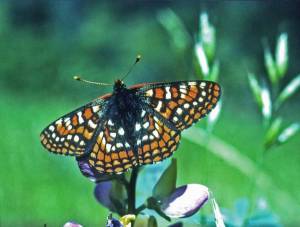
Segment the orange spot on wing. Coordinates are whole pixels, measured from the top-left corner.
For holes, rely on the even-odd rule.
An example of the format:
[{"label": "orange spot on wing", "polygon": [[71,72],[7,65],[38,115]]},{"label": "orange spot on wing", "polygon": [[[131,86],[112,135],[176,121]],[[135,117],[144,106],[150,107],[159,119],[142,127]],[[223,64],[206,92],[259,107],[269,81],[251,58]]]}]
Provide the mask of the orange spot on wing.
[{"label": "orange spot on wing", "polygon": [[78,124],[78,119],[77,115],[74,115],[72,119],[72,124],[75,126],[79,125]]},{"label": "orange spot on wing", "polygon": [[119,159],[118,155],[116,154],[118,153],[113,153],[112,152],[111,157],[113,160]]},{"label": "orange spot on wing", "polygon": [[119,154],[120,158],[123,159],[128,157],[126,152],[124,151],[120,151]]},{"label": "orange spot on wing", "polygon": [[154,149],[158,147],[158,143],[155,141],[151,143],[151,149]]},{"label": "orange spot on wing", "polygon": [[143,146],[143,151],[146,152],[150,150],[150,148],[149,144],[147,144]]},{"label": "orange spot on wing", "polygon": [[177,103],[173,101],[171,101],[168,103],[168,107],[172,110],[177,107]]},{"label": "orange spot on wing", "polygon": [[104,160],[104,154],[101,150],[100,152],[98,152],[97,156],[97,160]]},{"label": "orange spot on wing", "polygon": [[155,97],[159,99],[163,99],[164,97],[164,90],[160,88],[157,88],[153,91],[155,91]]},{"label": "orange spot on wing", "polygon": [[156,156],[153,160],[155,162],[161,161],[161,157],[160,156]]},{"label": "orange spot on wing", "polygon": [[89,140],[90,140],[92,136],[92,132],[91,134],[87,129],[83,131],[85,132],[83,133],[84,137],[88,139]]},{"label": "orange spot on wing", "polygon": [[111,162],[111,158],[110,155],[105,155],[105,162],[107,163]]},{"label": "orange spot on wing", "polygon": [[172,87],[171,90],[172,96],[175,98],[179,97],[178,96],[178,91],[176,87]]},{"label": "orange spot on wing", "polygon": [[79,134],[82,134],[84,130],[84,127],[82,126],[80,127],[75,131]]},{"label": "orange spot on wing", "polygon": [[189,92],[189,96],[193,97],[191,98],[196,98],[197,94],[198,94],[198,90],[196,86],[191,86]]},{"label": "orange spot on wing", "polygon": [[91,108],[87,108],[84,112],[84,114],[83,114],[86,119],[90,119],[93,115]]},{"label": "orange spot on wing", "polygon": [[219,91],[214,90],[213,93],[214,96],[218,97],[219,95]]},{"label": "orange spot on wing", "polygon": [[219,91],[220,89],[219,85],[215,84],[214,86],[214,90],[215,90]]},{"label": "orange spot on wing", "polygon": [[162,140],[160,140],[159,143],[159,147],[162,148],[165,146],[165,142]]},{"label": "orange spot on wing", "polygon": [[166,133],[164,133],[163,138],[165,142],[169,141],[170,140],[170,136]]}]

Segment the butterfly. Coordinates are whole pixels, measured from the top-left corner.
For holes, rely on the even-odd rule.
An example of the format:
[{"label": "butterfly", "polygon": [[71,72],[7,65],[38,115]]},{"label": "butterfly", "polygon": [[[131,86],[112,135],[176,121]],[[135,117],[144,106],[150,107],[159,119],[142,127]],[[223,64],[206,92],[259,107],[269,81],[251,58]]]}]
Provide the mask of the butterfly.
[{"label": "butterfly", "polygon": [[113,87],[113,92],[102,96],[54,121],[42,131],[40,138],[42,145],[52,153],[81,157],[87,157],[89,166],[100,173],[111,174],[120,174],[133,167],[159,162],[171,156],[178,147],[182,131],[188,128],[205,116],[216,106],[221,94],[221,87],[217,83],[203,80],[140,84],[127,88],[122,80],[116,80]]}]

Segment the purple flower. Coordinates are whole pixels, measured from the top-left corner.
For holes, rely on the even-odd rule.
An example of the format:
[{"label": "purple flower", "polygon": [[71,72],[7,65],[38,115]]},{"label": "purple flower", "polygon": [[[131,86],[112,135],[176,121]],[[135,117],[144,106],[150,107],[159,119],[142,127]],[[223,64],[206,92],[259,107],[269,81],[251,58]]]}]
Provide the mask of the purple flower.
[{"label": "purple flower", "polygon": [[95,182],[111,180],[112,179],[112,175],[102,174],[98,172],[88,164],[88,162],[87,158],[77,158],[78,166],[81,172],[84,176],[88,178],[92,181]]},{"label": "purple flower", "polygon": [[98,202],[102,204],[104,206],[108,208],[109,210],[114,211],[116,210],[110,197],[110,195],[112,187],[112,182],[110,181],[105,181],[97,184],[94,190],[94,194]]},{"label": "purple flower", "polygon": [[83,226],[75,222],[71,221],[66,223],[65,222],[64,227],[83,227]]},{"label": "purple flower", "polygon": [[209,197],[209,192],[207,187],[203,185],[197,184],[189,184],[176,188],[171,195],[167,197],[162,200],[161,208],[164,213],[168,216],[172,218],[182,218],[191,216],[197,212],[205,203]]}]

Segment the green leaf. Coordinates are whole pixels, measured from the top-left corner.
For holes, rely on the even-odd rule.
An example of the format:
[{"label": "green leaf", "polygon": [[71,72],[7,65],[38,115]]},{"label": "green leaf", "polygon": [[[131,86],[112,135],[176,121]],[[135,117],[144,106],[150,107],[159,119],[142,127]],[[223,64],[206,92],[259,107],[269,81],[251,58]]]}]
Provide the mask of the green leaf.
[{"label": "green leaf", "polygon": [[265,138],[265,146],[266,148],[270,148],[272,145],[276,144],[278,135],[281,131],[282,119],[280,118],[276,118],[272,123],[267,132]]},{"label": "green leaf", "polygon": [[201,13],[199,19],[199,27],[200,25],[199,32],[199,38],[201,38],[197,41],[201,41],[202,44],[204,48],[205,53],[209,62],[212,62],[213,59],[215,54],[216,44],[215,28],[209,23],[208,15],[205,11],[204,13]]},{"label": "green leaf", "polygon": [[263,87],[261,90],[261,94],[262,108],[262,113],[264,118],[268,120],[271,118],[272,112],[272,103],[269,89],[267,87]]},{"label": "green leaf", "polygon": [[294,78],[283,90],[278,97],[276,101],[276,106],[278,109],[280,105],[290,97],[294,94],[295,94],[298,89],[299,89],[300,85],[300,74]]},{"label": "green leaf", "polygon": [[162,10],[157,14],[157,18],[160,23],[166,30],[169,34],[173,40],[174,45],[179,49],[185,49],[189,44],[191,40],[189,35],[181,19],[177,16],[173,10],[169,9],[164,9],[166,10]]},{"label": "green leaf", "polygon": [[118,180],[113,180],[112,183],[112,188],[110,194],[110,198],[116,208],[118,212],[118,214],[122,214],[121,215],[125,214],[125,210],[127,198],[126,190],[124,185]]},{"label": "green leaf", "polygon": [[220,100],[216,106],[211,112],[208,116],[208,127],[211,131],[212,130],[220,115],[220,114],[222,107],[222,100]]},{"label": "green leaf", "polygon": [[166,220],[169,221],[171,221],[171,218],[166,215],[161,209],[160,205],[160,201],[153,197],[151,197],[147,199],[147,208],[150,209],[155,210],[157,213],[158,214]]},{"label": "green leaf", "polygon": [[157,227],[158,226],[157,221],[155,217],[151,215],[148,220],[148,227]]},{"label": "green leaf", "polygon": [[288,66],[288,34],[286,33],[282,33],[278,38],[277,42],[276,51],[276,59],[277,73],[278,79],[283,78],[286,73]]},{"label": "green leaf", "polygon": [[175,189],[176,188],[177,168],[177,163],[175,158],[173,158],[170,165],[169,165],[163,173],[158,181],[154,187],[152,192],[154,197],[158,199],[161,199],[166,197],[172,193]]},{"label": "green leaf", "polygon": [[248,79],[251,90],[254,96],[255,100],[259,107],[260,108],[262,107],[261,92],[261,87],[260,87],[258,82],[254,74],[250,73],[248,73]]},{"label": "green leaf", "polygon": [[265,47],[264,50],[264,55],[265,65],[268,75],[269,78],[272,83],[273,84],[277,84],[278,80],[277,73],[276,65],[274,61],[271,53],[269,48],[267,47]]},{"label": "green leaf", "polygon": [[217,81],[219,76],[220,68],[220,64],[218,60],[216,60],[213,64],[211,68],[211,70],[209,76],[209,80],[213,81]]},{"label": "green leaf", "polygon": [[207,58],[202,44],[201,43],[197,43],[194,48],[196,57],[197,57],[198,63],[200,67],[202,75],[205,77],[203,78],[207,78],[209,75],[210,69],[209,71],[209,66]]},{"label": "green leaf", "polygon": [[300,124],[298,123],[294,123],[292,124],[283,130],[280,134],[277,139],[280,144],[286,143],[286,142],[298,132],[300,131]]}]

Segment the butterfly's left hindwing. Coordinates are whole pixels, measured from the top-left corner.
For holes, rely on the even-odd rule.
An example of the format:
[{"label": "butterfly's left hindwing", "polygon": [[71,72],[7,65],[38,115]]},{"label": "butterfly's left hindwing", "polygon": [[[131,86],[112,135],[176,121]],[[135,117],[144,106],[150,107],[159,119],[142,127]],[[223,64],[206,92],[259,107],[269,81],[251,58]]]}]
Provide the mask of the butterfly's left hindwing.
[{"label": "butterfly's left hindwing", "polygon": [[102,107],[102,104],[92,102],[60,118],[52,123],[47,127],[43,130],[40,136],[41,142],[44,147],[51,152],[59,154],[69,155],[76,156],[80,156],[87,152],[86,150],[90,145],[92,141],[94,134],[99,126]]}]

